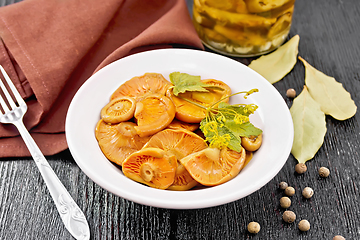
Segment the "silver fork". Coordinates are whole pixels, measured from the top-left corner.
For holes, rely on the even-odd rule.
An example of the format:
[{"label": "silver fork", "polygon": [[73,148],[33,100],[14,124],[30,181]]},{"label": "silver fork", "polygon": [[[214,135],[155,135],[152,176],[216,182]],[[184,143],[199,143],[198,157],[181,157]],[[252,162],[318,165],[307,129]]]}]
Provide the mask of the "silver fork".
[{"label": "silver fork", "polygon": [[0,96],[0,104],[2,111],[0,108],[0,122],[5,124],[9,123],[15,125],[20,133],[36,164],[45,182],[54,201],[63,222],[65,226],[75,239],[90,239],[90,232],[88,224],[84,214],[72,198],[64,186],[58,178],[46,159],[33,139],[26,128],[23,123],[23,117],[27,110],[27,106],[2,66],[0,64],[0,69],[16,101],[12,98],[5,85],[0,78],[0,86],[4,96]]}]

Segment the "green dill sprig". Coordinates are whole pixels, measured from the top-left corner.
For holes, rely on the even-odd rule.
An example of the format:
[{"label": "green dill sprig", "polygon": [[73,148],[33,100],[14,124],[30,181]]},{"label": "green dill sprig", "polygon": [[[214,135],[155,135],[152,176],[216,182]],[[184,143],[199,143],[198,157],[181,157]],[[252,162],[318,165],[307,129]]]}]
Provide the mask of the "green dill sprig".
[{"label": "green dill sprig", "polygon": [[[219,103],[218,107],[214,107],[218,102],[207,108],[206,112],[206,116],[200,123],[200,128],[209,143],[210,147],[216,147],[220,149],[224,147],[228,147],[233,150],[239,152],[241,151],[241,137],[249,137],[253,135],[258,135],[263,132],[250,123],[249,116],[255,112],[258,106],[254,104],[236,104],[232,105],[222,102]],[[247,92],[241,92],[230,95],[233,96],[241,93],[245,93],[245,97],[259,90],[254,89]]]},{"label": "green dill sprig", "polygon": [[255,127],[249,120],[249,116],[255,112],[258,106],[254,104],[235,104],[231,105],[222,101],[226,99],[239,94],[244,94],[245,99],[250,95],[258,91],[258,89],[252,89],[249,91],[243,91],[225,96],[208,107],[201,105],[177,94],[187,91],[197,91],[206,92],[206,86],[200,81],[200,77],[182,73],[176,72],[169,75],[174,86],[173,91],[174,93],[176,89],[176,96],[198,107],[205,109],[205,118],[200,123],[200,128],[209,144],[210,147],[215,147],[220,149],[227,147],[235,151],[240,152],[242,147],[241,144],[241,137],[245,137],[256,136],[262,133],[262,130]]}]

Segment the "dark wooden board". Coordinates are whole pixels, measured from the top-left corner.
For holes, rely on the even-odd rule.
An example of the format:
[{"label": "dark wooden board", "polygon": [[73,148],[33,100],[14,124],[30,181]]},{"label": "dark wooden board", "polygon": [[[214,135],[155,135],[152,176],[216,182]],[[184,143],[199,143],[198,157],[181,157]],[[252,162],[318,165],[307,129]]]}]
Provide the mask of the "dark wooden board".
[{"label": "dark wooden board", "polygon": [[[326,117],[327,131],[324,143],[314,158],[307,163],[308,171],[302,175],[295,174],[294,168],[296,161],[291,154],[280,173],[260,190],[240,200],[217,207],[193,210],[173,210],[150,207],[137,204],[111,194],[94,183],[79,169],[68,150],[48,158],[52,167],[86,215],[91,229],[91,239],[226,239],[330,239],[339,233],[348,239],[360,239],[360,197],[359,193],[360,183],[360,143],[359,112],[354,117],[345,121],[338,121],[330,117]],[[297,0],[295,8],[293,24],[289,37],[300,34],[299,55],[306,59],[312,66],[341,82],[359,106],[360,99],[360,3],[356,0],[323,0],[311,1]],[[71,239],[70,235],[64,227],[50,196],[33,162],[26,159],[0,159],[0,239],[30,239]],[[304,66],[298,62],[292,71],[281,81],[274,84],[290,108],[292,101],[285,96],[287,89],[292,87],[299,93],[304,86]],[[279,199],[285,194],[277,188],[280,181],[286,181],[297,190],[292,199],[291,209],[298,215],[295,223],[289,224],[282,221],[283,210],[279,205]],[[249,234],[245,228],[250,221],[258,221],[261,225],[261,230],[257,235]],[[301,219],[306,219],[312,224],[309,232],[300,232],[296,226]],[[311,187],[316,191],[312,199],[304,199],[301,194],[302,189],[307,186]],[[320,178],[317,171],[322,165],[330,168],[331,174],[327,179]],[[9,0],[0,0],[0,6],[11,4],[17,1]],[[235,59],[247,65],[252,59]],[[190,11],[192,1],[187,0]]]}]

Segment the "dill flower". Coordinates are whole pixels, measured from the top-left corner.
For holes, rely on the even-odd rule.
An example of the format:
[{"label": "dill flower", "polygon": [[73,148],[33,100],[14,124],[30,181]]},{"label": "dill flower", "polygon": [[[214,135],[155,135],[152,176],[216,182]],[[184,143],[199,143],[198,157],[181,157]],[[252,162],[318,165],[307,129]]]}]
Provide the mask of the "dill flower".
[{"label": "dill flower", "polygon": [[227,147],[230,140],[231,140],[231,136],[229,134],[225,134],[221,135],[217,134],[218,135],[214,135],[210,137],[209,136],[210,147],[216,147],[220,149],[224,148],[222,147]]},{"label": "dill flower", "polygon": [[257,105],[253,104],[249,104],[245,106],[244,112],[248,114],[249,114],[249,115],[254,113],[258,107]]},{"label": "dill flower", "polygon": [[244,115],[238,114],[236,114],[234,118],[234,122],[237,124],[241,124],[244,123],[249,122],[249,117]]}]

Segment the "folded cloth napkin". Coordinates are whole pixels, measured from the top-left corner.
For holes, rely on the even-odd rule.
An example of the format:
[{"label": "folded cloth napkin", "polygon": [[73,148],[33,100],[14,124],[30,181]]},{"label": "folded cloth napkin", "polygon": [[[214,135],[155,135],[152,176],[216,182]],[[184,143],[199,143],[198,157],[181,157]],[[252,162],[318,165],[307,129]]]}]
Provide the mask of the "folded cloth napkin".
[{"label": "folded cloth napkin", "polygon": [[[24,122],[42,151],[46,155],[51,155],[65,150],[67,146],[65,135],[65,121],[67,110],[72,98],[78,89],[93,73],[110,63],[125,56],[146,50],[171,47],[175,44],[185,45],[193,48],[202,49],[203,47],[193,27],[186,4],[185,0],[109,0],[103,1],[95,0],[27,0],[0,8],[0,63],[5,69],[28,105],[28,111],[24,118]],[[13,125],[0,125],[0,158],[30,156],[26,147]]]}]

